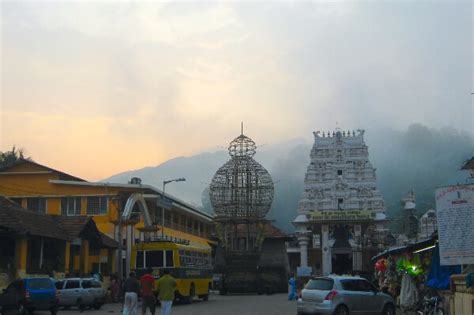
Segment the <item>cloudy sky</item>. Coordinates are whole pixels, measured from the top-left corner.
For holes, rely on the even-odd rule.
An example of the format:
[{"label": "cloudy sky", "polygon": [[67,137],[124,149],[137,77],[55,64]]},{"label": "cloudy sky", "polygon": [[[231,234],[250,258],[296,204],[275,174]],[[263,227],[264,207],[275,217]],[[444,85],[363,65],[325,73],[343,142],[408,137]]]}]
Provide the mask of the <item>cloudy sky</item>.
[{"label": "cloudy sky", "polygon": [[310,138],[312,130],[336,128],[336,124],[346,129],[406,128],[410,123],[421,123],[434,128],[449,126],[474,134],[472,95],[472,2],[414,1],[384,2],[375,1],[355,2],[206,2],[168,3],[146,2],[131,3],[91,2],[5,2],[1,4],[1,64],[0,151],[8,150],[14,145],[21,147],[36,161],[86,179],[97,180],[121,171],[156,165],[173,157],[192,154],[224,146],[240,132],[240,122],[244,120],[246,133],[259,143],[270,143],[297,137]]}]

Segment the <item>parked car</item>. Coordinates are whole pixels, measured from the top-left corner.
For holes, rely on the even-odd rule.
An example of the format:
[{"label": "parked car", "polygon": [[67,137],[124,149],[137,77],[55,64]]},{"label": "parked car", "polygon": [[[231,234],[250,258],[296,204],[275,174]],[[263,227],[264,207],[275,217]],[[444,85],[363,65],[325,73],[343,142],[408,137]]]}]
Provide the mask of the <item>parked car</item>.
[{"label": "parked car", "polygon": [[344,276],[335,276],[331,275],[326,277],[314,277],[309,280],[302,291],[297,303],[297,314],[332,314],[336,315],[359,314],[367,315],[372,314],[395,315],[395,303],[393,299],[390,295],[380,292],[370,282],[365,279],[360,277]]},{"label": "parked car", "polygon": [[76,306],[82,309],[89,307],[93,307],[98,310],[105,303],[106,297],[106,291],[102,286],[101,282],[92,278],[67,278],[56,281],[56,287],[59,292],[59,306],[63,306],[65,308],[69,308],[72,306]]},{"label": "parked car", "polygon": [[7,288],[0,294],[0,314],[4,315],[11,310],[15,310],[21,315],[33,313],[36,310],[49,310],[52,315],[57,315],[58,300],[57,293],[53,280],[49,278],[26,278],[16,280],[9,284]]}]

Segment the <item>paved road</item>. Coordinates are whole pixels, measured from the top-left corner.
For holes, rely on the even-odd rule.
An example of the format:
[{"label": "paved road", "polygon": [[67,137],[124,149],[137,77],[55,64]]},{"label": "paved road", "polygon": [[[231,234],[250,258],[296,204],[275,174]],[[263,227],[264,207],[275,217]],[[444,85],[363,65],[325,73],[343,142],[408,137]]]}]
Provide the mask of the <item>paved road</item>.
[{"label": "paved road", "polygon": [[[174,315],[259,315],[265,315],[269,314],[280,315],[296,315],[296,301],[287,301],[287,294],[261,295],[233,295],[221,296],[217,294],[212,294],[208,301],[195,300],[191,305],[180,304],[173,306],[172,313]],[[99,310],[87,310],[80,314],[77,309],[65,310],[59,310],[58,314],[63,315],[87,315],[120,314],[121,304],[106,304]],[[49,312],[35,312],[35,314],[42,315],[47,315]],[[156,315],[159,315],[160,308],[157,308]],[[138,314],[141,315],[141,307]]]}]

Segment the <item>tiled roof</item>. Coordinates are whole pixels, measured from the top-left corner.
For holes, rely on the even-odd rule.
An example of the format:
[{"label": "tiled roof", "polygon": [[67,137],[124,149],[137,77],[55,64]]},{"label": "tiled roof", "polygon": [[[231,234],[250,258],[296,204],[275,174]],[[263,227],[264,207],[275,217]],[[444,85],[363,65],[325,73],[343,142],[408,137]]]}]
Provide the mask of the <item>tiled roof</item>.
[{"label": "tiled roof", "polygon": [[[288,238],[288,235],[283,232],[274,226],[269,222],[265,222],[267,223],[264,223],[264,232],[265,238]],[[247,225],[243,224],[239,224],[237,227],[237,233],[239,236],[243,236],[247,235]],[[256,227],[252,226],[250,228],[252,232],[256,229],[254,228]]]},{"label": "tiled roof", "polygon": [[55,216],[55,219],[67,233],[73,239],[77,238],[86,239],[97,245],[105,247],[114,248],[118,248],[118,243],[103,233],[99,231],[92,217],[82,216],[66,217],[68,216]]},{"label": "tiled roof", "polygon": [[102,247],[114,248],[118,248],[118,243],[98,230],[92,217],[79,216],[75,217],[56,216],[39,213],[22,208],[6,197],[0,196],[0,231],[4,231],[8,233],[23,235],[28,235],[52,238],[71,241],[78,238],[86,239]]},{"label": "tiled roof", "polygon": [[69,234],[66,233],[56,221],[53,216],[48,215],[35,212],[19,207],[16,203],[7,198],[0,196],[0,229],[14,234],[27,235],[46,237],[64,240],[72,240]]},{"label": "tiled roof", "polygon": [[286,238],[289,236],[283,232],[279,229],[274,226],[270,223],[269,223],[265,225],[265,237],[268,238]]},{"label": "tiled roof", "polygon": [[108,236],[103,233],[100,233],[101,237],[101,239],[103,247],[114,248],[118,248],[118,242]]},{"label": "tiled roof", "polygon": [[72,239],[84,237],[86,227],[89,227],[93,232],[97,231],[98,232],[97,228],[94,223],[92,217],[84,216],[55,216],[54,218],[57,223],[63,228]]},{"label": "tiled roof", "polygon": [[472,157],[472,158],[465,162],[465,163],[462,168],[463,170],[467,170],[469,169],[473,170],[474,168],[474,157]]},{"label": "tiled roof", "polygon": [[79,181],[85,182],[85,180],[71,175],[46,166],[35,162],[32,160],[27,159],[23,158],[20,158],[14,162],[4,166],[0,167],[0,172],[4,171],[8,169],[17,165],[19,165],[27,163],[35,165],[48,170],[59,174],[61,179],[63,179]]}]

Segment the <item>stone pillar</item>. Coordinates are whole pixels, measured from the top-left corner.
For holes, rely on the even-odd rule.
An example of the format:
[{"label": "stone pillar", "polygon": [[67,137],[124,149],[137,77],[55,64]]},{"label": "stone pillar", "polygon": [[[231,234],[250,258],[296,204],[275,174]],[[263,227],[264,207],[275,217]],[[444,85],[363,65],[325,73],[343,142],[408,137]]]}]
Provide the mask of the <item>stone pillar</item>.
[{"label": "stone pillar", "polygon": [[322,225],[321,229],[322,251],[322,275],[325,276],[329,275],[332,271],[331,249],[329,245],[329,226],[327,225]]},{"label": "stone pillar", "polygon": [[89,248],[90,250],[89,242],[88,240],[82,239],[81,246],[80,265],[80,270],[83,276],[84,275],[88,275],[90,271],[89,268]]},{"label": "stone pillar", "polygon": [[133,242],[132,244],[133,234],[133,227],[132,225],[128,225],[126,228],[126,242],[127,246],[126,251],[126,274],[127,278],[131,270],[131,253]]},{"label": "stone pillar", "polygon": [[24,278],[26,275],[27,260],[28,242],[27,238],[18,238],[16,239],[15,250],[15,261],[17,273],[18,274],[14,277]]},{"label": "stone pillar", "polygon": [[108,255],[107,259],[107,263],[109,270],[109,275],[110,275],[116,272],[116,252],[114,249],[110,248],[108,248],[107,251]]},{"label": "stone pillar", "polygon": [[65,242],[64,255],[64,271],[67,275],[68,272],[69,274],[71,261],[70,262],[71,254],[71,243],[68,241]]},{"label": "stone pillar", "polygon": [[360,271],[362,268],[362,253],[359,248],[354,248],[353,251],[353,270],[356,271]]},{"label": "stone pillar", "polygon": [[362,270],[362,262],[361,241],[361,225],[357,224],[358,225],[354,225],[354,233],[355,245],[353,248],[353,270],[358,271]]},{"label": "stone pillar", "polygon": [[88,240],[82,240],[81,245],[80,267],[81,274],[84,275],[88,275],[90,271],[89,268],[89,249],[90,249]]},{"label": "stone pillar", "polygon": [[308,251],[307,246],[308,248],[309,237],[305,234],[303,234],[298,236],[298,242],[300,249],[300,266],[303,267],[307,267],[308,265]]}]

